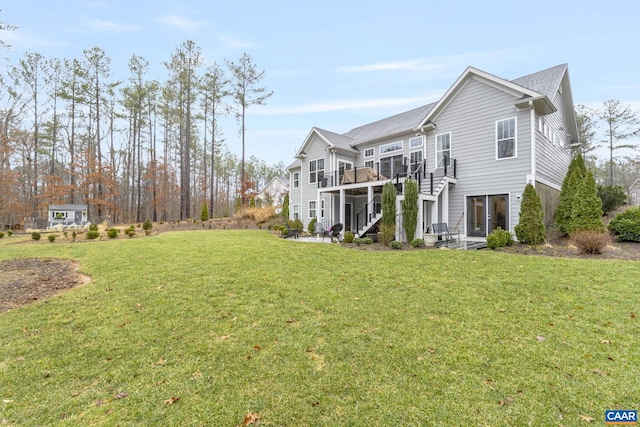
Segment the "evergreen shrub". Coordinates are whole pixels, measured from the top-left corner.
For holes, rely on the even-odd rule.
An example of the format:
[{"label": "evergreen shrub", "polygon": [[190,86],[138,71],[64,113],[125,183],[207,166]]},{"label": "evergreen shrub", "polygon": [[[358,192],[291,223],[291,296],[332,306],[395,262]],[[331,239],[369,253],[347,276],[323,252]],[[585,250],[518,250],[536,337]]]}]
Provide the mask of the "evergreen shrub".
[{"label": "evergreen shrub", "polygon": [[533,185],[529,183],[526,186],[522,198],[519,223],[515,227],[516,238],[522,243],[529,244],[535,246],[541,243],[545,240],[545,233],[544,216],[541,201]]},{"label": "evergreen shrub", "polygon": [[373,240],[371,238],[367,237],[361,239],[363,244],[372,244],[373,242]]},{"label": "evergreen shrub", "polygon": [[0,238],[3,238],[5,234],[3,233],[5,232],[0,232]]},{"label": "evergreen shrub", "polygon": [[119,230],[115,228],[109,228],[107,232],[108,237],[111,239],[117,238],[119,233]]},{"label": "evergreen shrub", "polygon": [[611,221],[608,227],[610,232],[616,237],[618,241],[627,241],[640,242],[640,206],[638,207],[633,207],[617,214]]},{"label": "evergreen shrub", "polygon": [[7,233],[8,237],[11,237],[13,233],[13,230],[8,230]]},{"label": "evergreen shrub", "polygon": [[41,236],[41,234],[37,232],[33,232],[31,235],[32,239],[37,241],[40,240]]},{"label": "evergreen shrub", "polygon": [[398,241],[393,241],[390,243],[390,247],[397,250],[400,249],[402,249],[402,243]]},{"label": "evergreen shrub", "polygon": [[514,242],[512,233],[510,231],[501,229],[501,227],[497,227],[494,231],[487,236],[487,245],[490,249],[494,250],[500,247],[509,246],[513,245]]},{"label": "evergreen shrub", "polygon": [[572,234],[582,230],[591,230],[604,232],[605,228],[602,217],[603,213],[602,208],[602,202],[597,195],[596,183],[591,172],[587,172],[587,174],[578,186],[573,202],[570,219],[568,224],[567,231]]},{"label": "evergreen shrub", "polygon": [[350,231],[348,231],[344,233],[344,240],[343,238],[344,243],[353,243],[354,239],[354,234]]},{"label": "evergreen shrub", "polygon": [[316,222],[317,224],[317,219],[315,216],[309,223],[307,229],[310,234],[313,234],[315,226]]},{"label": "evergreen shrub", "polygon": [[420,238],[415,238],[417,239],[413,239],[410,243],[411,246],[415,248],[422,246],[425,246],[425,244],[424,240]]},{"label": "evergreen shrub", "polygon": [[605,214],[614,210],[623,205],[627,203],[627,194],[625,190],[622,186],[616,185],[612,186],[608,185],[597,185],[597,195],[602,201],[602,209]]},{"label": "evergreen shrub", "polygon": [[96,230],[89,230],[86,234],[86,238],[90,240],[93,240],[98,238],[99,236],[99,232]]},{"label": "evergreen shrub", "polygon": [[56,237],[55,235],[51,234],[47,236],[49,241],[49,242],[53,243],[55,241]]}]

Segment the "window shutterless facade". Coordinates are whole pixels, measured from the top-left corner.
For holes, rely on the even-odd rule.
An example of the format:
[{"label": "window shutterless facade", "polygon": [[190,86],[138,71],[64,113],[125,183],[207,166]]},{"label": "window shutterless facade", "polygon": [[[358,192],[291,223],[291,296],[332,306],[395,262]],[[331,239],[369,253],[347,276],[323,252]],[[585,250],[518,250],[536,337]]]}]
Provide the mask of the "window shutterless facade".
[{"label": "window shutterless facade", "polygon": [[315,183],[322,179],[324,175],[324,159],[316,159],[318,160],[313,160],[309,162],[309,183]]},{"label": "window shutterless facade", "polygon": [[364,152],[364,157],[373,157],[375,154],[375,149],[373,148],[366,148]]},{"label": "window shutterless facade", "polygon": [[294,172],[293,175],[293,187],[295,188],[299,188],[299,179],[300,173],[298,172]]},{"label": "window shutterless facade", "polygon": [[299,205],[295,204],[293,206],[293,219],[295,220],[300,218],[299,211]]},{"label": "window shutterless facade", "polygon": [[401,141],[397,141],[391,143],[385,144],[380,146],[379,150],[380,154],[383,154],[395,151],[402,150],[403,148],[403,142]]},{"label": "window shutterless facade", "polygon": [[308,203],[309,208],[308,213],[309,218],[311,219],[316,217],[316,201],[314,200],[310,200]]},{"label": "window shutterless facade", "polygon": [[436,135],[436,161],[435,168],[439,167],[442,163],[445,157],[448,159],[449,166],[451,163],[451,132],[447,133]]},{"label": "window shutterless facade", "polygon": [[502,159],[516,157],[517,153],[516,138],[516,117],[496,122],[496,159]]},{"label": "window shutterless facade", "polygon": [[423,155],[422,151],[415,151],[410,153],[410,171],[413,172],[419,168],[421,164],[423,159]]},{"label": "window shutterless facade", "polygon": [[420,136],[412,138],[409,140],[409,144],[410,148],[421,147],[423,144],[423,138]]}]

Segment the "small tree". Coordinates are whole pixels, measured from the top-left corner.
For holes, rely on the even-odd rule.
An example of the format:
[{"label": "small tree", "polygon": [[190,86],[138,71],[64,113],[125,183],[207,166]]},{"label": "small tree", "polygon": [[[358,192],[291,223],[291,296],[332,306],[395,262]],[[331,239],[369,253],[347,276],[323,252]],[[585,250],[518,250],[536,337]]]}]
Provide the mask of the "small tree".
[{"label": "small tree", "polygon": [[578,153],[571,162],[562,184],[561,191],[559,198],[559,203],[555,215],[555,223],[556,227],[563,235],[567,235],[568,224],[570,220],[573,202],[578,186],[580,182],[586,174],[586,168],[583,157]]},{"label": "small tree", "polygon": [[407,241],[411,241],[414,239],[417,226],[418,216],[418,207],[419,191],[417,182],[412,179],[407,179],[405,182],[405,196],[402,202],[403,222],[403,226],[406,236]]},{"label": "small tree", "polygon": [[605,228],[602,217],[603,213],[602,208],[602,202],[597,195],[596,184],[592,173],[588,172],[586,178],[582,180],[576,192],[572,207],[571,218],[568,227],[569,234],[583,230],[588,230],[604,232]]},{"label": "small tree", "polygon": [[286,193],[286,196],[285,194],[282,207],[282,211],[281,212],[284,217],[287,218],[289,217],[289,193]]},{"label": "small tree", "polygon": [[201,210],[201,214],[200,219],[203,221],[208,221],[209,219],[209,214],[208,207],[206,202],[204,202]]},{"label": "small tree", "polygon": [[515,228],[516,237],[520,242],[535,246],[541,243],[545,240],[545,236],[544,213],[542,207],[541,201],[532,184],[527,184],[523,193],[521,206],[519,223]]},{"label": "small tree", "polygon": [[616,209],[621,206],[627,203],[627,194],[623,187],[618,185],[611,186],[609,185],[597,185],[597,193],[598,197],[602,200],[602,209],[605,214]]},{"label": "small tree", "polygon": [[380,230],[382,233],[383,244],[387,245],[395,239],[396,219],[396,201],[397,191],[395,186],[391,182],[387,182],[383,187],[381,199],[382,205],[382,214]]}]

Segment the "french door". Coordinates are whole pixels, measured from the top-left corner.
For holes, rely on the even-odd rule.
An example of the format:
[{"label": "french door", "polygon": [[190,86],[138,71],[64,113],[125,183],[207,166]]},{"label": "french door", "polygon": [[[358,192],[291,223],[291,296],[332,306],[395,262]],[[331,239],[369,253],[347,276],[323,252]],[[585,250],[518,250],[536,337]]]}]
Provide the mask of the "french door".
[{"label": "french door", "polygon": [[482,196],[471,196],[467,197],[467,235],[475,237],[485,237],[498,227],[508,231],[509,221],[509,210],[508,195],[484,195]]}]

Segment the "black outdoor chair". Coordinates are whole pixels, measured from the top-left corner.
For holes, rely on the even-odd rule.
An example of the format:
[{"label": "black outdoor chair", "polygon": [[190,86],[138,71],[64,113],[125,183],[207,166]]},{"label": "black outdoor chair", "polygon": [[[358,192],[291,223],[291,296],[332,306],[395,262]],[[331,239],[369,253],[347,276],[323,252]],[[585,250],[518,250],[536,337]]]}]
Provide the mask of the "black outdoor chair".
[{"label": "black outdoor chair", "polygon": [[314,225],[314,229],[313,234],[317,237],[323,236],[322,237],[324,242],[325,235],[327,237],[331,236],[330,235],[330,233],[328,230],[324,229],[324,227],[321,222],[316,222]]},{"label": "black outdoor chair", "polygon": [[343,224],[341,223],[337,223],[339,224],[334,224],[330,229],[330,235],[332,243],[333,241],[334,236],[339,242],[340,240],[340,233],[341,233],[343,229]]}]

